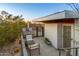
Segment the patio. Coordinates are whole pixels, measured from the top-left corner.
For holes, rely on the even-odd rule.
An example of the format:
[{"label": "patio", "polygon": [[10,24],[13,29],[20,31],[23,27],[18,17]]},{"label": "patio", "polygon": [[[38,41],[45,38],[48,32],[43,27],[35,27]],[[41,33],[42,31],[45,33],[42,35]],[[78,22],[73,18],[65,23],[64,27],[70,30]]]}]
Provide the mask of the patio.
[{"label": "patio", "polygon": [[[58,50],[57,50],[51,46],[50,46],[46,44],[45,45],[44,38],[42,37],[36,37],[38,38],[34,38],[34,40],[35,42],[40,44],[40,56],[59,56],[59,54]],[[62,53],[62,55],[63,55],[63,54]]]}]

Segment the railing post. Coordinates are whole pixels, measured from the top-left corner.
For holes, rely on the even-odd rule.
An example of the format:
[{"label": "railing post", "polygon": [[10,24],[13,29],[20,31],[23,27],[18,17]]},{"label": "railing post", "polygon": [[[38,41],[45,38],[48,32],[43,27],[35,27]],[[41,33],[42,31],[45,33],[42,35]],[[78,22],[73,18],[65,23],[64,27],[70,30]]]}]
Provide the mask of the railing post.
[{"label": "railing post", "polygon": [[59,50],[59,56],[61,56],[61,50]]},{"label": "railing post", "polygon": [[78,56],[78,49],[76,47],[76,56]]},{"label": "railing post", "polygon": [[68,50],[66,48],[65,50],[65,56],[67,56],[67,54]]},{"label": "railing post", "polygon": [[75,49],[75,56],[78,56],[78,51],[79,47],[76,47],[72,48],[63,48],[59,49],[58,53],[59,51],[59,56],[61,56],[61,51],[64,50],[66,56],[71,56],[71,49]]}]

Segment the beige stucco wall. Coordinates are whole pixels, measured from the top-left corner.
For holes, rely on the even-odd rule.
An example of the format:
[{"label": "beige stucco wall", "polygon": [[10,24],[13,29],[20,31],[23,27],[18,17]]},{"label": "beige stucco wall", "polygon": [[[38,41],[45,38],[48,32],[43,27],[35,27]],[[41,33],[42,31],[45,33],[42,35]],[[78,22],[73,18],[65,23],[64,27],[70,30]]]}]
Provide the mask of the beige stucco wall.
[{"label": "beige stucco wall", "polygon": [[[75,47],[79,47],[79,30],[75,30]],[[78,50],[78,57],[79,55],[79,48]]]},{"label": "beige stucco wall", "polygon": [[[75,35],[76,45],[79,44],[79,20],[75,20]],[[79,47],[79,46],[78,45],[78,47]]]},{"label": "beige stucco wall", "polygon": [[[71,48],[75,47],[74,40],[75,39],[74,34],[74,24],[63,24],[62,27],[65,26],[71,26],[71,40],[72,38],[71,43],[71,47],[73,47]],[[71,55],[74,55],[75,53],[75,52],[72,48],[71,52]]]},{"label": "beige stucco wall", "polygon": [[73,30],[74,32],[73,28],[73,24],[62,24],[62,26],[71,26],[71,37],[73,40]]},{"label": "beige stucco wall", "polygon": [[[75,47],[79,47],[79,19],[77,20],[75,20],[75,26],[74,33],[75,31],[74,37],[75,39],[74,40],[75,42],[74,43]],[[78,50],[78,57],[79,55],[79,48]]]},{"label": "beige stucco wall", "polygon": [[[79,31],[75,29],[77,28],[73,27],[76,25],[74,24],[63,24],[62,27],[65,26],[71,26],[71,40],[72,38],[71,42],[71,46],[72,48],[75,47],[79,47]],[[72,49],[71,51],[71,55],[75,55],[76,52],[75,49]],[[79,48],[78,50],[78,56],[79,54]]]},{"label": "beige stucco wall", "polygon": [[[57,34],[59,34],[57,33],[57,26],[59,25],[55,23],[55,24],[51,23],[51,24],[45,24],[45,37],[47,37],[52,43],[53,46],[56,48],[58,48],[57,44],[58,45],[58,35]],[[63,26],[71,26],[71,37],[73,42],[74,37],[74,35],[73,35],[73,24],[62,24],[62,28]],[[73,43],[70,45],[73,46]],[[62,47],[64,46],[62,45]],[[63,41],[62,44],[63,44]],[[61,37],[62,37],[62,36]],[[62,39],[63,39],[63,38]]]},{"label": "beige stucco wall", "polygon": [[[45,24],[45,37],[47,37],[52,42],[52,44],[55,48],[58,48],[59,43],[58,43],[59,41],[58,40],[57,26],[58,24],[53,24],[52,22],[51,24]],[[79,31],[76,30],[74,30],[74,24],[62,24],[62,27],[64,26],[71,26],[71,39],[73,39],[71,40],[71,47],[79,47]],[[72,55],[75,55],[75,50],[71,50],[71,53]],[[62,41],[62,44],[63,44],[63,41]],[[63,48],[63,45],[62,45],[62,48]],[[62,39],[63,40],[63,38]],[[63,29],[63,28],[62,28]],[[62,35],[63,35],[63,34]],[[62,36],[61,36],[62,37]]]},{"label": "beige stucco wall", "polygon": [[57,24],[45,24],[45,37],[46,37],[51,41],[53,46],[56,48],[57,48]]}]

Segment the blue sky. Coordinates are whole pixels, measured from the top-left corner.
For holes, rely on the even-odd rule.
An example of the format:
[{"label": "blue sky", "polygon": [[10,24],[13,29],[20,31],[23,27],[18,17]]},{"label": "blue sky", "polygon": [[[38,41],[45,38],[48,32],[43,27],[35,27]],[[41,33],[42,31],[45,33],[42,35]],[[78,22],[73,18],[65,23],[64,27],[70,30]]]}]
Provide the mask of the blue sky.
[{"label": "blue sky", "polygon": [[0,11],[4,10],[10,13],[10,14],[17,15],[21,15],[21,13],[26,20],[30,20],[36,18],[37,18],[51,14],[57,12],[65,10],[70,10],[71,9],[70,6],[67,5],[63,3],[0,3]]}]

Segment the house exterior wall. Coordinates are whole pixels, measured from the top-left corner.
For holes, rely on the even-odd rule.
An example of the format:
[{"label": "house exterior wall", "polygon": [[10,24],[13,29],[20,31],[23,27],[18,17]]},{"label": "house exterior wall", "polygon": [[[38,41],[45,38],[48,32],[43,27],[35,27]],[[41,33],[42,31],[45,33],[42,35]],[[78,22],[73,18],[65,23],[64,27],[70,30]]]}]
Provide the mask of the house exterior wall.
[{"label": "house exterior wall", "polygon": [[74,37],[73,33],[74,31],[74,26],[73,28],[74,24],[62,24],[62,26],[71,26],[71,38],[73,41]]},{"label": "house exterior wall", "polygon": [[[75,20],[75,40],[77,44],[75,45],[79,44],[79,19],[77,20]],[[79,48],[79,45],[78,46]]]},{"label": "house exterior wall", "polygon": [[[75,30],[75,43],[74,41],[75,47],[79,47],[79,34],[79,30]],[[79,55],[79,48],[78,49],[78,57]]]},{"label": "house exterior wall", "polygon": [[[57,23],[49,23],[49,24],[45,24],[45,29],[44,30],[45,30],[45,37],[48,38],[52,42],[52,44],[55,48],[58,49],[58,48],[63,48],[63,26],[71,26],[71,48],[73,48],[73,47],[79,47],[79,31],[77,30],[76,29],[74,23],[73,24],[65,24],[64,22],[63,24],[57,24]],[[76,52],[75,49],[73,49],[71,50],[71,55],[75,55],[75,53]],[[79,55],[79,52],[78,52],[78,55]],[[79,51],[79,48],[78,51]],[[61,31],[62,31],[62,32]],[[60,33],[61,32],[61,33]],[[61,45],[62,45],[62,46]]]},{"label": "house exterior wall", "polygon": [[32,33],[33,37],[43,37],[44,35],[44,24],[30,24],[30,26],[32,29]]},{"label": "house exterior wall", "polygon": [[[79,47],[79,31],[75,28],[75,24],[62,24],[62,28],[64,26],[71,26],[71,40],[72,38],[71,43],[71,48],[78,47]],[[75,55],[74,56],[76,55],[76,50],[74,49],[71,50],[71,55]],[[79,55],[79,48],[78,50],[78,57]],[[59,41],[58,40],[58,42],[59,42]],[[59,44],[58,43],[58,45],[59,45]]]},{"label": "house exterior wall", "polygon": [[73,24],[69,24],[65,23],[67,24],[63,23],[64,24],[60,23],[58,24],[56,25],[58,25],[57,28],[57,35],[58,39],[57,37],[58,44],[58,48],[63,48],[63,26],[71,26],[71,40],[72,38],[71,43],[71,48],[73,46],[73,42],[72,44],[74,37],[74,35]]},{"label": "house exterior wall", "polygon": [[[71,42],[71,46],[72,48],[75,47],[79,47],[79,20],[75,20],[75,23],[73,24],[68,25],[70,24],[66,25],[68,24],[62,24],[64,25],[71,26],[71,40],[72,38]],[[76,55],[76,50],[74,49],[71,50],[71,55],[75,55],[74,56]],[[79,48],[78,50],[78,57],[79,55]]]},{"label": "house exterior wall", "polygon": [[71,47],[73,47],[74,35],[74,24],[64,24],[61,26],[71,26]]},{"label": "house exterior wall", "polygon": [[[74,31],[75,32],[74,35],[74,43],[73,41],[74,47],[79,47],[79,19],[77,19],[76,21],[75,19]],[[78,50],[78,57],[79,55],[79,48]],[[75,50],[73,51],[74,53],[75,56]]]},{"label": "house exterior wall", "polygon": [[58,24],[57,25],[57,41],[58,45],[57,46],[58,48],[62,48],[63,47],[63,43],[61,42],[63,42],[62,35],[62,24],[60,23]]},{"label": "house exterior wall", "polygon": [[45,32],[45,37],[49,39],[54,47],[57,48],[57,24],[45,24],[45,30],[44,28]]},{"label": "house exterior wall", "polygon": [[[71,26],[71,38],[72,40],[70,41],[73,42],[74,36],[73,33],[73,24],[58,24],[54,23],[56,24],[52,23],[50,24],[45,24],[45,30],[44,28],[45,32],[45,37],[46,37],[51,41],[53,46],[56,48],[63,48],[63,37],[62,39],[63,35],[62,37],[63,31],[62,33],[63,27],[64,26]],[[73,46],[73,43],[72,42],[71,47]],[[60,29],[60,27],[61,27],[61,28]],[[61,47],[61,45],[62,45],[62,46]]]},{"label": "house exterior wall", "polygon": [[[79,47],[79,27],[78,29],[79,24],[77,24],[76,22],[73,24],[62,24],[62,28],[64,26],[71,26],[71,48],[78,47]],[[76,50],[74,49],[71,50],[71,55],[75,55],[74,56],[76,55]],[[78,50],[78,57],[79,55],[79,48]],[[79,21],[78,19],[77,23]],[[57,38],[59,39],[59,37]],[[57,41],[59,42],[59,40]],[[75,21],[76,21],[76,20],[75,19]],[[59,24],[58,23],[58,25],[59,25]],[[60,43],[61,43],[61,42],[60,41]],[[58,43],[58,45],[59,45],[59,44]]]}]

